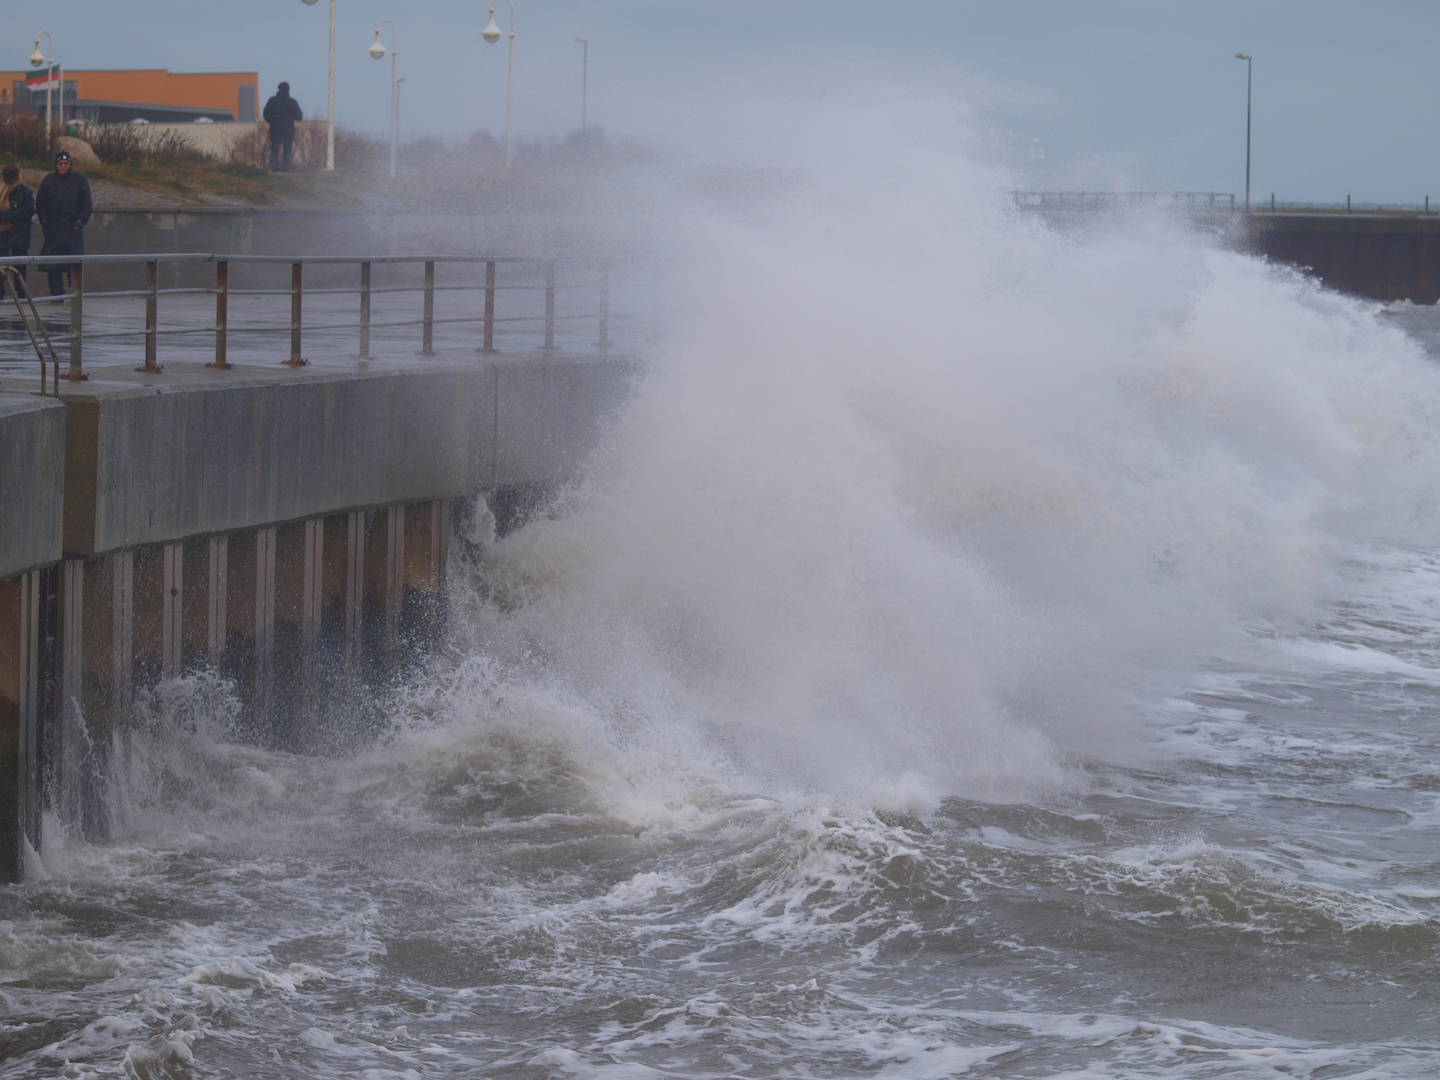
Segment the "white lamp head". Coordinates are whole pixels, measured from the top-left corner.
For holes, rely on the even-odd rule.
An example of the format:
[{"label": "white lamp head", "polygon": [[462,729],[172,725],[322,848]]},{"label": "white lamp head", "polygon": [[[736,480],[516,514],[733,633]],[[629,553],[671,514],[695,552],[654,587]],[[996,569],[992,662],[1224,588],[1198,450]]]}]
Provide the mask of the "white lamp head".
[{"label": "white lamp head", "polygon": [[301,1],[307,5],[314,5],[318,0],[303,0]]},{"label": "white lamp head", "polygon": [[370,56],[377,60],[383,59],[385,55],[386,51],[380,40],[380,32],[377,26],[375,33],[375,39],[371,46],[367,50]]},{"label": "white lamp head", "polygon": [[489,21],[482,31],[482,35],[485,40],[490,43],[494,43],[498,41],[502,35],[502,31],[495,21],[494,8],[492,5],[489,14]]},{"label": "white lamp head", "polygon": [[1243,59],[1249,61],[1252,59],[1250,55],[1242,53],[1236,53],[1234,58]]},{"label": "white lamp head", "polygon": [[29,58],[29,61],[32,66],[40,66],[45,62],[45,58],[39,49],[38,38],[37,38],[34,51]]}]

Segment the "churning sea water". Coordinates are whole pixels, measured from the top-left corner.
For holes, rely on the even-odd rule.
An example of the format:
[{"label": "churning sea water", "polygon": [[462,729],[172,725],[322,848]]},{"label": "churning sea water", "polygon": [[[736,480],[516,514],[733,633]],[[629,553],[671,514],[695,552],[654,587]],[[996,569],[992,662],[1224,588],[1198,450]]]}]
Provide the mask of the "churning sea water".
[{"label": "churning sea water", "polygon": [[478,513],[453,572],[454,639],[433,666],[387,700],[393,728],[359,754],[297,757],[232,741],[226,686],[201,674],[164,686],[146,701],[114,789],[122,836],[85,846],[53,819],[28,882],[0,890],[0,1068],[6,1076],[272,1077],[1422,1077],[1440,1074],[1440,366],[1440,314],[1341,298],[1182,222],[1142,215],[1061,231],[1005,207],[1003,178],[922,137],[863,171],[836,164],[744,208],[683,206],[666,335],[635,398],[584,478],[534,521],[498,539]]}]

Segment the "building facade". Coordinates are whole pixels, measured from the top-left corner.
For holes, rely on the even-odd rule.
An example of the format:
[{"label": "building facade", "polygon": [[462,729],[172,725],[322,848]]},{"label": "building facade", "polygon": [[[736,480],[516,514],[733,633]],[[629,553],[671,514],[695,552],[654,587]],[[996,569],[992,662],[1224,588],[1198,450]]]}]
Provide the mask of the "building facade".
[{"label": "building facade", "polygon": [[[199,73],[172,73],[163,69],[134,69],[130,70],[66,70],[63,74],[63,95],[58,87],[50,90],[52,106],[58,118],[107,123],[125,123],[140,119],[152,122],[218,121],[256,121],[259,117],[258,72]],[[25,81],[29,71],[0,72],[0,106],[33,111],[44,111],[46,92],[26,89]]]}]

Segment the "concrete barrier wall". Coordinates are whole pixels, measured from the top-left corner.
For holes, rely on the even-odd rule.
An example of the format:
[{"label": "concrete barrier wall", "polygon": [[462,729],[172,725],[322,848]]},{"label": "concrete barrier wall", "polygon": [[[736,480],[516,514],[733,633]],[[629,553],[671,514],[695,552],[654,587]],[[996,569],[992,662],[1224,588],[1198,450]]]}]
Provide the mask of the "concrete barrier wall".
[{"label": "concrete barrier wall", "polygon": [[293,750],[324,748],[359,737],[376,722],[377,690],[405,676],[439,640],[446,619],[445,569],[454,512],[465,513],[469,496],[487,492],[508,521],[543,488],[574,479],[631,389],[637,368],[628,359],[487,358],[461,362],[429,361],[412,369],[328,372],[277,368],[215,372],[196,362],[169,364],[161,387],[119,365],[94,370],[91,382],[63,384],[61,401],[0,392],[0,881],[22,878],[26,842],[38,846],[43,809],[76,834],[103,839],[114,824],[106,797],[109,753],[125,743],[139,690],[190,671],[212,669],[229,681],[241,703],[240,737]]},{"label": "concrete barrier wall", "polygon": [[1250,249],[1273,260],[1304,268],[1329,286],[1348,293],[1386,301],[1408,299],[1416,303],[1432,304],[1440,299],[1440,216],[1416,215],[1262,213],[1250,217]]},{"label": "concrete barrier wall", "polygon": [[556,483],[571,477],[628,391],[633,369],[629,361],[590,359],[447,364],[423,370],[333,374],[302,371],[244,377],[211,375],[164,388],[82,384],[66,391],[64,548],[68,553],[89,555],[369,507],[466,495],[504,485]]},{"label": "concrete barrier wall", "polygon": [[58,560],[61,554],[65,429],[65,408],[59,401],[26,395],[0,393],[0,580]]}]

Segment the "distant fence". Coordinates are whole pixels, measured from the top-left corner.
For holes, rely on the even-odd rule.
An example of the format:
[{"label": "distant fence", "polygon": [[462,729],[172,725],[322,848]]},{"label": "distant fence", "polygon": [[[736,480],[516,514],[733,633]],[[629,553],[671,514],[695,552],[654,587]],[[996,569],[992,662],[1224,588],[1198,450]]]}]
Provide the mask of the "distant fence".
[{"label": "distant fence", "polygon": [[1015,190],[1010,193],[1017,206],[1025,208],[1112,208],[1125,206],[1154,204],[1195,209],[1236,209],[1236,196],[1232,193],[1209,192],[1155,191],[1106,192],[1072,191],[1039,191]]},{"label": "distant fence", "polygon": [[[1026,209],[1106,209],[1137,205],[1153,205],[1200,210],[1245,210],[1244,206],[1233,193],[1210,192],[1116,191],[1043,191],[1015,190],[1010,193],[1017,206]],[[1426,196],[1416,203],[1355,201],[1348,194],[1342,201],[1330,202],[1279,201],[1273,192],[1267,199],[1253,201],[1249,208],[1250,213],[1387,214],[1431,214],[1430,198]],[[1440,202],[1435,211],[1440,214]]]}]

